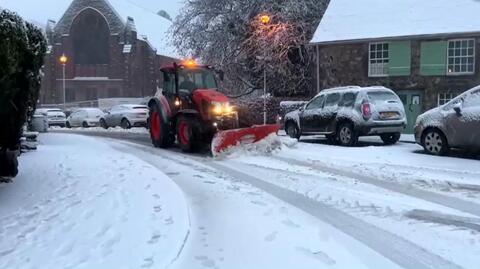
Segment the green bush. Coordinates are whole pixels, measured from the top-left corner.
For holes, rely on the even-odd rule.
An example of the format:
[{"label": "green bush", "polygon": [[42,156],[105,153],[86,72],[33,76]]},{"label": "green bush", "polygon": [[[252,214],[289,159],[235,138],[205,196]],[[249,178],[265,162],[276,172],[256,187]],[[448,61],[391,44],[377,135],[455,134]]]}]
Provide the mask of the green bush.
[{"label": "green bush", "polygon": [[[40,71],[42,66],[46,48],[46,42],[42,31],[15,14],[6,10],[0,10],[0,162],[2,162],[2,156],[8,156],[7,151],[14,151],[19,149],[19,143],[22,132],[22,128],[30,115],[34,110],[38,99],[41,79]],[[0,171],[0,176],[9,173],[4,171]]]}]

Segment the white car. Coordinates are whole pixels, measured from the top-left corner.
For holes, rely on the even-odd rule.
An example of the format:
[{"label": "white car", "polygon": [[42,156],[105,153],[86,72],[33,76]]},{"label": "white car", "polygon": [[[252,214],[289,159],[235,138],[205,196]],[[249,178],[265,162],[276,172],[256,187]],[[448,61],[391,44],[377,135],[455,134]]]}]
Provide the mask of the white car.
[{"label": "white car", "polygon": [[54,108],[49,108],[45,109],[37,109],[34,114],[41,114],[46,116],[47,117],[48,125],[51,126],[55,126],[66,127],[66,122],[67,122],[65,113],[60,109]]},{"label": "white car", "polygon": [[149,110],[147,106],[143,105],[119,105],[115,106],[103,116],[100,120],[100,125],[104,128],[115,127],[119,126],[125,129],[129,129],[132,127],[147,127],[147,120],[149,116]]},{"label": "white car", "polygon": [[67,128],[76,127],[82,127],[84,128],[100,126],[100,120],[104,115],[105,113],[101,110],[97,108],[82,108],[74,111],[68,118],[66,124]]}]

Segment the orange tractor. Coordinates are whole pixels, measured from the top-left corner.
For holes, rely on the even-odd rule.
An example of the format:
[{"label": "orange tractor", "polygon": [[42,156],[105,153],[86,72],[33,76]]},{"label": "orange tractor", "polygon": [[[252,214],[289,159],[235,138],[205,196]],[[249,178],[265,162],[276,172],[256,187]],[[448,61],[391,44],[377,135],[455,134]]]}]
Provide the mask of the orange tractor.
[{"label": "orange tractor", "polygon": [[192,60],[176,63],[161,68],[164,80],[162,89],[158,91],[148,104],[150,111],[149,123],[152,142],[155,147],[166,148],[172,146],[176,140],[183,151],[192,152],[207,144],[211,144],[212,154],[216,155],[229,148],[236,145],[256,142],[279,130],[279,125],[264,125],[247,128],[239,129],[238,114],[230,104],[227,96],[217,91],[218,88],[214,68],[210,66],[197,64]]}]

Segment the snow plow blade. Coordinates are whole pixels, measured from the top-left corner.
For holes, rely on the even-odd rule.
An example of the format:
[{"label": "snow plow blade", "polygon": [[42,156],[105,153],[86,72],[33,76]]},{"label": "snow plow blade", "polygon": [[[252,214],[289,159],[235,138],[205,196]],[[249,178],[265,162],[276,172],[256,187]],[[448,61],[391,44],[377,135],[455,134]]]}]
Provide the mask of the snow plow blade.
[{"label": "snow plow blade", "polygon": [[255,143],[265,138],[271,134],[279,132],[280,125],[276,124],[274,125],[263,125],[253,126],[248,128],[227,130],[223,131],[219,131],[214,137],[212,143],[212,152],[213,156],[217,156],[217,155],[231,147],[244,144],[250,144]]}]

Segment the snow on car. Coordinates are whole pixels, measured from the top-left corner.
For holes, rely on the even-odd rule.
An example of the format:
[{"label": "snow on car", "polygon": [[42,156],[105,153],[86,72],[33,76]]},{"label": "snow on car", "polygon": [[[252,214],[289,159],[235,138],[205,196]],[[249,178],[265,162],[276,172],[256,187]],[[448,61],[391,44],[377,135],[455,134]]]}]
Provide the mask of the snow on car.
[{"label": "snow on car", "polygon": [[60,109],[56,108],[45,108],[41,109],[37,109],[34,114],[39,114],[44,115],[47,117],[48,125],[51,126],[56,126],[65,127],[66,125],[66,116],[64,112]]},{"label": "snow on car", "polygon": [[81,127],[86,128],[100,126],[100,120],[104,115],[105,113],[101,110],[97,108],[82,108],[74,111],[67,119],[66,125],[68,128],[73,127]]},{"label": "snow on car", "polygon": [[480,86],[472,89],[459,96],[442,106],[433,109],[423,114],[418,117],[414,128],[416,142],[425,148],[425,152],[435,155],[446,155],[451,148],[457,148],[468,149],[474,151],[480,151]]},{"label": "snow on car", "polygon": [[303,107],[296,111],[288,113],[285,117],[285,129],[288,135],[293,138],[299,138],[303,135],[315,135],[319,134],[326,135],[329,140],[332,144],[338,143],[345,146],[355,146],[360,136],[370,136],[379,135],[385,144],[395,144],[400,139],[400,135],[406,126],[407,122],[404,108],[400,99],[392,90],[384,87],[367,87],[363,88],[356,86],[349,86],[324,90]]},{"label": "snow on car", "polygon": [[119,126],[125,129],[129,129],[133,127],[147,127],[148,123],[147,124],[148,118],[149,110],[147,106],[141,105],[119,105],[115,106],[104,115],[100,120],[100,124],[103,128],[107,129],[111,127],[115,127]]}]

